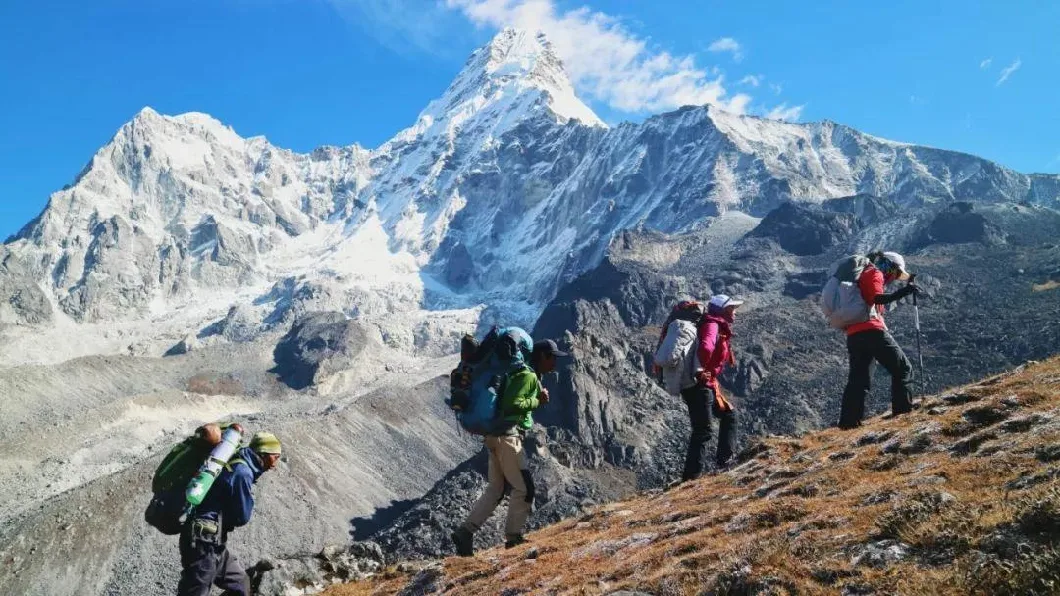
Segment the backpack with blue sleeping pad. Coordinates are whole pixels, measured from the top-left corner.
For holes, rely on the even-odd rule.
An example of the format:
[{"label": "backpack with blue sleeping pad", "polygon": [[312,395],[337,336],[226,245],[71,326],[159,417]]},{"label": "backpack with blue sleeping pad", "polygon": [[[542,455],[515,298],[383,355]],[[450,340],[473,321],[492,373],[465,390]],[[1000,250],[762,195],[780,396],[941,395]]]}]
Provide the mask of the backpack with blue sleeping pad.
[{"label": "backpack with blue sleeping pad", "polygon": [[494,328],[479,343],[469,336],[463,339],[460,364],[451,373],[451,391],[448,403],[455,413],[460,424],[469,433],[483,435],[494,433],[504,424],[498,411],[500,399],[504,392],[508,375],[529,366],[534,343],[526,331],[518,327]]}]

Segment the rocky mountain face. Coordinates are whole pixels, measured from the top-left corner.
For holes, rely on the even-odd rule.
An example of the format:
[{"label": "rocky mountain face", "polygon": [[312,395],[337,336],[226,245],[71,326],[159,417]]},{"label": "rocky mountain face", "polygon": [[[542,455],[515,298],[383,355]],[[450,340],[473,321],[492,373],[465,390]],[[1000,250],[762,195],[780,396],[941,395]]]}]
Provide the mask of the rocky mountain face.
[{"label": "rocky mountain face", "polygon": [[[275,431],[290,445],[291,459],[259,488],[263,503],[254,522],[233,544],[245,559],[293,556],[308,568],[312,553],[347,536],[377,539],[389,557],[432,557],[449,552],[446,537],[484,485],[476,443],[459,431],[441,400],[460,334],[498,321],[519,323],[573,351],[549,384],[554,396],[529,444],[538,490],[534,527],[672,479],[681,459],[687,430],[684,403],[663,393],[647,372],[662,320],[675,300],[724,292],[747,298],[736,328],[737,365],[721,380],[738,405],[741,434],[800,433],[833,423],[846,368],[843,338],[824,327],[814,301],[829,263],[841,255],[881,248],[903,251],[933,296],[922,304],[926,390],[956,383],[1058,350],[1060,182],[1056,176],[1023,175],[973,156],[882,140],[831,122],[795,124],[729,114],[710,107],[688,107],[638,123],[606,127],[576,96],[546,38],[508,29],[472,55],[453,83],[411,126],[377,149],[324,147],[305,155],[279,149],[260,137],[245,139],[206,115],[162,116],[146,108],[100,150],[72,185],[52,196],[48,209],[0,248],[0,432],[15,448],[0,459],[0,593],[166,593],[176,574],[175,547],[141,523],[146,477],[164,445],[206,420],[233,416]],[[887,316],[902,346],[915,346],[908,304]],[[344,569],[359,565],[334,551],[321,560]],[[498,538],[495,526],[477,537],[483,546]],[[873,410],[885,408],[887,397],[877,390]],[[41,429],[57,429],[65,440],[51,441]]]},{"label": "rocky mountain face", "polygon": [[904,207],[924,207],[958,201],[1058,206],[1060,185],[1055,176],[1023,175],[974,156],[882,140],[832,122],[796,124],[730,114],[710,107],[688,107],[638,123],[607,127],[576,96],[547,38],[509,29],[472,55],[447,91],[423,111],[416,123],[377,149],[324,147],[304,155],[282,150],[260,137],[245,139],[204,113],[164,117],[146,107],[101,149],[72,184],[51,197],[47,209],[4,246],[5,304],[0,323],[37,326],[59,318],[85,323],[156,319],[181,311],[187,320],[147,336],[143,353],[159,355],[190,331],[203,332],[230,306],[254,307],[261,331],[274,328],[299,291],[332,293],[331,309],[363,317],[424,308],[434,311],[488,304],[493,317],[517,318],[529,326],[563,286],[599,264],[613,239],[625,230],[640,227],[671,233],[686,231],[719,214],[735,210],[761,217],[785,203],[809,204],[861,194],[877,196]]}]

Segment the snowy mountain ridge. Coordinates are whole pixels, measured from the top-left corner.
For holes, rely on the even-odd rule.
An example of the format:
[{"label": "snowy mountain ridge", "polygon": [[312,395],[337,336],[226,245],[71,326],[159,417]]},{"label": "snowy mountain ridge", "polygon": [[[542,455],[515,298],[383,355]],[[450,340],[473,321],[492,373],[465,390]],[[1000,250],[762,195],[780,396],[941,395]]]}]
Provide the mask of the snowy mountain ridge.
[{"label": "snowy mountain ridge", "polygon": [[[883,140],[832,122],[796,124],[730,114],[713,107],[690,107],[609,129],[578,97],[545,36],[507,28],[471,57],[445,93],[426,108],[414,124],[377,149],[322,147],[306,155],[275,147],[262,137],[243,138],[205,113],[163,116],[146,107],[97,153],[72,185],[54,194],[42,214],[0,249],[0,324],[8,342],[0,357],[6,362],[54,361],[81,354],[122,351],[156,356],[190,333],[199,341],[241,341],[284,324],[305,310],[338,310],[373,323],[384,341],[398,348],[438,350],[482,317],[530,323],[561,285],[600,262],[615,234],[635,226],[677,232],[733,210],[760,217],[781,203],[873,193],[909,207],[960,200],[1060,204],[1060,177],[1020,174],[974,156]],[[80,339],[67,350],[32,349],[43,337],[68,338],[72,332]]]}]

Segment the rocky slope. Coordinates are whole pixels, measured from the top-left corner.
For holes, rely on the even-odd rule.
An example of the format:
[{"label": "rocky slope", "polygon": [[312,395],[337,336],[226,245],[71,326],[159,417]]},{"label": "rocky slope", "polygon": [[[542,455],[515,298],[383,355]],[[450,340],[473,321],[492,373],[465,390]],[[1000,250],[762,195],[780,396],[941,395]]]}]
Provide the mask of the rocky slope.
[{"label": "rocky slope", "polygon": [[510,550],[486,550],[475,557],[380,569],[367,580],[325,590],[326,595],[451,593],[635,594],[735,593],[954,594],[1052,594],[1060,580],[1060,472],[1057,442],[1060,437],[1060,360],[1054,359],[928,397],[918,412],[892,420],[876,418],[857,431],[835,430],[760,440],[746,447],[734,469],[665,491],[649,491],[630,500],[590,509],[580,516],[530,534],[530,544]]},{"label": "rocky slope", "polygon": [[159,359],[124,356],[81,358],[59,365],[0,368],[0,391],[5,395],[0,430],[5,439],[0,464],[0,593],[49,596],[95,594],[171,594],[180,570],[176,538],[161,535],[143,522],[143,510],[150,498],[150,476],[165,450],[205,420],[235,418],[252,431],[268,429],[280,436],[287,454],[279,467],[257,483],[254,523],[232,536],[232,546],[243,560],[321,550],[325,545],[347,540],[350,518],[368,516],[389,505],[418,497],[446,473],[474,454],[478,446],[459,430],[442,401],[449,360],[405,359],[370,341],[347,363],[359,376],[342,380],[335,375],[317,380],[357,388],[323,394],[317,390],[295,392],[266,371],[273,363],[272,344],[249,343],[209,347],[184,355]]},{"label": "rocky slope", "polygon": [[[665,394],[649,377],[650,357],[667,311],[679,298],[723,292],[747,298],[734,330],[737,365],[723,375],[722,385],[737,405],[742,441],[760,435],[801,433],[835,423],[847,368],[843,334],[825,328],[815,301],[828,264],[839,255],[884,245],[904,251],[920,244],[925,231],[974,214],[998,232],[977,242],[935,242],[905,254],[931,294],[921,304],[925,375],[917,380],[918,392],[934,391],[1056,353],[1060,344],[1060,300],[1045,280],[1058,279],[1060,213],[1046,208],[1011,207],[901,211],[876,220],[858,218],[845,242],[819,244],[810,255],[794,254],[780,247],[792,239],[804,242],[854,204],[887,206],[875,199],[826,202],[822,207],[789,207],[781,229],[740,215],[728,215],[697,231],[677,236],[631,231],[616,240],[603,264],[561,290],[534,327],[534,337],[557,337],[573,354],[554,379],[547,380],[554,400],[535,417],[544,426],[530,462],[542,491],[531,524],[537,527],[579,514],[586,506],[649,487],[663,486],[678,475],[688,430],[684,403]],[[451,552],[446,536],[468,509],[484,483],[482,465],[463,468],[445,478],[417,504],[371,538],[402,558],[432,557]],[[887,316],[896,338],[915,360],[916,346],[910,305],[905,304]],[[880,373],[869,409],[878,412],[888,407],[887,377]],[[500,536],[495,528],[480,535],[483,544],[493,544]]]}]

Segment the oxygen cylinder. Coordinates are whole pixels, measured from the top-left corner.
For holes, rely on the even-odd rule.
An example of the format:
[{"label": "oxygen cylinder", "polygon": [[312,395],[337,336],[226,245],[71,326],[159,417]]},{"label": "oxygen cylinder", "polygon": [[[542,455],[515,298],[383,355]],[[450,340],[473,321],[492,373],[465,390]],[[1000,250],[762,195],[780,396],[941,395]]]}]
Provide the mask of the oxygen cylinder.
[{"label": "oxygen cylinder", "polygon": [[186,508],[188,510],[201,504],[217,477],[239,447],[241,442],[241,431],[234,426],[228,428],[222,433],[221,441],[211,452],[206,460],[189,483],[185,492]]}]

